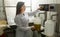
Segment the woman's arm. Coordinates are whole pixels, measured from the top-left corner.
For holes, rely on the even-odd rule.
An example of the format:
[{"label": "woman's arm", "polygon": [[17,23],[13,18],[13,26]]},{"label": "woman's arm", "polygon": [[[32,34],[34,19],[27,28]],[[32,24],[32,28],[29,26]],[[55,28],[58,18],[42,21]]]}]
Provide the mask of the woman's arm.
[{"label": "woman's arm", "polygon": [[27,14],[30,16],[32,16],[36,14],[37,13],[39,13],[39,10],[37,10],[35,11]]}]

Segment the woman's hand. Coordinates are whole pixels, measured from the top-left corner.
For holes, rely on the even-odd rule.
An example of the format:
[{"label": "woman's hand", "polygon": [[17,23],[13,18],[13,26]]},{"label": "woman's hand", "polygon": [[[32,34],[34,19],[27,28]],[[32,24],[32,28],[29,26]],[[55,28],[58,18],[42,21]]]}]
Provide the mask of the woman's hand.
[{"label": "woman's hand", "polygon": [[35,27],[33,25],[31,28],[32,31],[35,31]]},{"label": "woman's hand", "polygon": [[36,9],[39,10],[40,10],[40,8]]}]

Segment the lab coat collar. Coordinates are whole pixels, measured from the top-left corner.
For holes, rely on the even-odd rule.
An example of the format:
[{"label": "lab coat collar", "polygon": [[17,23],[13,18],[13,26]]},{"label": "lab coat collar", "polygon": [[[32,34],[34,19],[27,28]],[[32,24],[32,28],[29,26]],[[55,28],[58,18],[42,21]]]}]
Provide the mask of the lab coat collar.
[{"label": "lab coat collar", "polygon": [[25,16],[25,15],[26,14],[22,13],[18,15]]}]

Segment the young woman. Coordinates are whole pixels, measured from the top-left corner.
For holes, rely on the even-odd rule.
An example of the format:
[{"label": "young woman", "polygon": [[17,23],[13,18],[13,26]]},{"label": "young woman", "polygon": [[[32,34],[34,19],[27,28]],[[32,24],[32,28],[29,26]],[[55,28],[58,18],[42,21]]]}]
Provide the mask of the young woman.
[{"label": "young woman", "polygon": [[26,16],[25,18],[25,15],[31,16],[35,15],[38,11],[37,9],[35,12],[25,14],[25,11],[24,13],[26,6],[25,8],[24,2],[19,2],[17,3],[16,12],[16,16],[14,20],[17,26],[16,33],[16,37],[34,37],[32,35],[32,31],[30,31],[35,29],[34,26],[29,27],[31,26],[28,26],[29,20]]}]

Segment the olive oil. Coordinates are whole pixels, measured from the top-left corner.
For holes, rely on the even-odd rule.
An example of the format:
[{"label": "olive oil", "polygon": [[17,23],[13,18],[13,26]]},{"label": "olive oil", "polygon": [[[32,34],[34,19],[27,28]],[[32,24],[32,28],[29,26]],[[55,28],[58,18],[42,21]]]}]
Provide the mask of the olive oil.
[{"label": "olive oil", "polygon": [[35,29],[38,31],[42,30],[41,29],[41,24],[34,24]]}]

